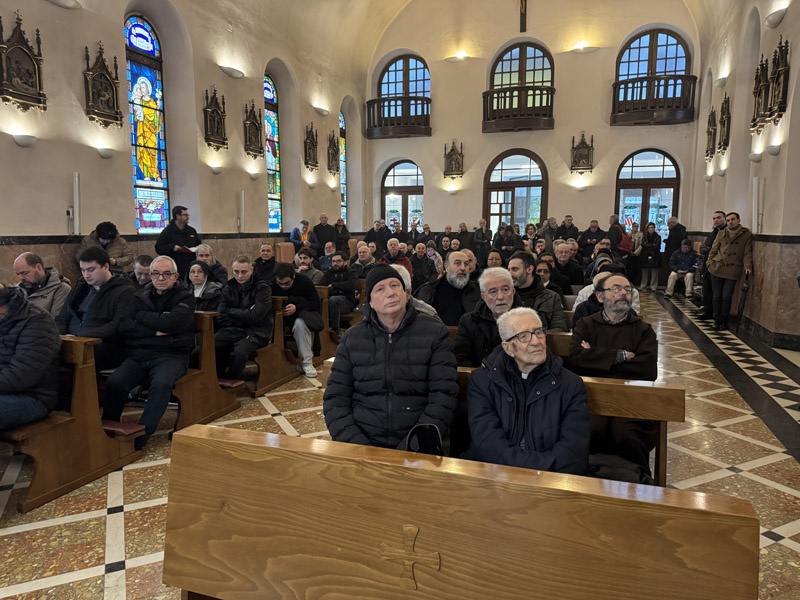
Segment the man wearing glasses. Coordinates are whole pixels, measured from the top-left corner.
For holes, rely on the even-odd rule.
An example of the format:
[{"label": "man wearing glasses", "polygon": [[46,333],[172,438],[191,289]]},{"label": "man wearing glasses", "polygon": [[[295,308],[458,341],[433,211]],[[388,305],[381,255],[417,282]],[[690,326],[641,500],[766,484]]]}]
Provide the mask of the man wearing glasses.
[{"label": "man wearing glasses", "polygon": [[[596,298],[602,305],[602,311],[583,318],[575,324],[570,347],[570,368],[580,375],[622,379],[655,381],[658,375],[657,360],[658,348],[656,334],[650,325],[646,323],[631,310],[632,286],[624,275],[613,275],[603,280],[595,292]],[[658,431],[657,422],[631,419],[592,416],[592,453],[615,454],[640,465],[649,472],[649,454],[657,442]]]},{"label": "man wearing glasses", "polygon": [[118,329],[125,342],[125,359],[106,381],[102,419],[119,422],[129,391],[149,378],[150,387],[144,410],[139,423],[145,426],[145,435],[135,439],[135,449],[140,450],[157,429],[159,422],[165,411],[175,383],[187,370],[194,334],[194,317],[195,297],[178,282],[177,266],[172,258],[159,255],[150,265],[151,282],[135,295],[127,313],[121,320]]},{"label": "man wearing glasses", "polygon": [[466,458],[491,463],[564,473],[583,474],[588,467],[590,419],[587,404],[587,392],[580,377],[564,368],[562,360],[547,351],[545,330],[537,313],[529,308],[521,307],[510,310],[499,317],[497,323],[502,342],[471,375],[468,396],[468,408],[471,443]]}]

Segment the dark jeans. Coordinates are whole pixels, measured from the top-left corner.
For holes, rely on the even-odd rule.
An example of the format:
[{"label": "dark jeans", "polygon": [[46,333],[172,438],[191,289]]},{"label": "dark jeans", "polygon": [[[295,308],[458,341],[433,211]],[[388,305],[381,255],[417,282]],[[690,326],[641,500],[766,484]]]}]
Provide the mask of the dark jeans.
[{"label": "dark jeans", "polygon": [[248,337],[246,332],[243,328],[231,327],[226,327],[215,332],[215,348],[218,378],[241,380],[247,360],[257,349],[259,345]]},{"label": "dark jeans", "polygon": [[11,429],[32,423],[43,419],[50,413],[42,402],[32,397],[22,394],[6,394],[0,396],[0,430],[6,430]]},{"label": "dark jeans", "polygon": [[122,348],[118,345],[105,342],[94,346],[94,351],[95,367],[97,371],[102,371],[112,369],[116,369],[123,361],[125,357]]},{"label": "dark jeans", "polygon": [[725,323],[728,318],[731,306],[736,280],[732,279],[726,279],[711,275],[713,295],[713,318],[716,323]]},{"label": "dark jeans", "polygon": [[145,426],[145,432],[148,438],[156,431],[159,422],[165,411],[176,382],[187,370],[187,359],[167,356],[162,356],[143,360],[128,358],[111,374],[106,383],[103,405],[103,419],[119,421],[129,392],[149,377],[150,387],[144,410],[139,423]]},{"label": "dark jeans", "polygon": [[350,300],[343,296],[330,296],[329,301],[330,327],[335,330],[340,330],[341,314],[349,312],[354,308],[354,304]]},{"label": "dark jeans", "polygon": [[713,312],[713,295],[712,276],[706,269],[703,274],[702,289],[702,306],[709,315]]}]

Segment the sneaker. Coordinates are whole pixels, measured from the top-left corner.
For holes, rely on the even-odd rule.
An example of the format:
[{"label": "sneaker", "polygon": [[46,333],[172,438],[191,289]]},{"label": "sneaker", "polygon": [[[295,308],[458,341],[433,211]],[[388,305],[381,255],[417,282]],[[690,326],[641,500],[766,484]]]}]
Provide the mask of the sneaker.
[{"label": "sneaker", "polygon": [[302,364],[302,371],[305,377],[310,378],[315,378],[317,375],[317,371],[313,365],[314,364]]},{"label": "sneaker", "polygon": [[671,298],[672,296],[672,294],[670,293],[665,293],[664,296],[666,298]]}]

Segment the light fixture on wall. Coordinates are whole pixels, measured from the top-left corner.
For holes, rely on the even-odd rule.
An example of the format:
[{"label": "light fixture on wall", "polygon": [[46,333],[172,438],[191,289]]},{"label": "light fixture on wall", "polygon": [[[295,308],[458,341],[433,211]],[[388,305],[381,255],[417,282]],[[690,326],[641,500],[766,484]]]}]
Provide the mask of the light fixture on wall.
[{"label": "light fixture on wall", "polygon": [[240,79],[244,77],[244,73],[240,70],[234,67],[226,65],[219,65],[219,68],[227,75],[232,78],[236,79]]},{"label": "light fixture on wall", "polygon": [[714,83],[715,87],[721,88],[725,86],[728,77],[724,76],[714,80]]},{"label": "light fixture on wall", "polygon": [[255,181],[259,179],[261,175],[260,171],[254,170],[252,171],[248,171],[249,177],[250,175],[251,180]]},{"label": "light fixture on wall", "polygon": [[27,134],[23,134],[12,134],[14,141],[18,146],[23,147],[31,147],[36,143],[37,139],[36,135]]},{"label": "light fixture on wall", "polygon": [[322,116],[326,116],[330,113],[329,109],[321,106],[314,105],[313,107],[316,112]]},{"label": "light fixture on wall", "polygon": [[711,182],[713,178],[714,177],[710,174],[706,173],[703,177],[704,181],[709,182]]},{"label": "light fixture on wall", "polygon": [[209,165],[211,170],[214,175],[218,175],[224,171],[224,167],[220,164],[218,163],[214,163]]},{"label": "light fixture on wall", "polygon": [[726,169],[720,168],[719,168],[715,170],[715,174],[720,177],[725,177],[726,173]]},{"label": "light fixture on wall", "polygon": [[446,57],[445,60],[449,62],[462,62],[470,58],[471,58],[464,49],[457,51],[454,55]]},{"label": "light fixture on wall", "polygon": [[765,25],[769,28],[776,28],[782,21],[787,11],[787,7],[785,7],[774,11],[765,17]]},{"label": "light fixture on wall", "polygon": [[73,10],[82,8],[82,6],[78,0],[47,0],[58,7],[64,8]]},{"label": "light fixture on wall", "polygon": [[779,144],[777,145],[770,145],[766,147],[766,151],[769,155],[774,156],[778,156],[780,153],[781,149],[781,145]]},{"label": "light fixture on wall", "polygon": [[102,147],[96,147],[96,150],[101,158],[105,159],[109,159],[113,157],[117,152],[114,148]]},{"label": "light fixture on wall", "polygon": [[579,41],[573,47],[570,51],[574,53],[581,54],[592,53],[600,49],[596,46],[589,46],[586,41]]},{"label": "light fixture on wall", "polygon": [[456,184],[452,183],[445,188],[448,193],[448,194],[453,195],[457,194],[458,190],[458,186]]},{"label": "light fixture on wall", "polygon": [[749,158],[751,162],[756,163],[760,163],[762,158],[762,153],[760,152],[754,152],[749,154]]}]

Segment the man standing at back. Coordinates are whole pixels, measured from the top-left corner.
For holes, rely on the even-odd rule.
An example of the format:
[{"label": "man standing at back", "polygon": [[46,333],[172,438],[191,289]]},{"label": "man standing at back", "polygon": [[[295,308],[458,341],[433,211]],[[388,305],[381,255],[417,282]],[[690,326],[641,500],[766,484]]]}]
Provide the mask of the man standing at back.
[{"label": "man standing at back", "polygon": [[55,267],[45,268],[40,256],[31,252],[26,252],[19,255],[14,262],[14,270],[19,280],[18,287],[22,288],[28,295],[28,301],[49,313],[54,318],[60,314],[71,290],[70,285],[59,274]]},{"label": "man standing at back", "polygon": [[680,249],[681,241],[687,238],[687,232],[686,227],[679,223],[677,217],[670,217],[667,222],[669,234],[665,242],[664,256],[671,257],[675,251]]},{"label": "man standing at back", "polygon": [[514,255],[509,262],[508,268],[522,306],[530,308],[536,311],[546,331],[563,332],[567,331],[566,319],[559,294],[547,288],[542,284],[541,279],[535,272],[535,260],[531,254],[521,252]]},{"label": "man standing at back", "polygon": [[327,213],[321,213],[318,224],[314,226],[313,230],[320,248],[325,249],[326,244],[329,242],[333,244],[333,249],[336,250],[336,242],[337,232],[335,227],[329,224],[329,219]]},{"label": "man standing at back", "polygon": [[[712,278],[707,269],[707,265],[703,264],[701,268],[703,289],[702,294],[702,305],[697,318],[702,319],[710,319],[713,315],[713,295]],[[701,247],[700,253],[704,263],[718,234],[726,228],[725,214],[724,211],[715,211],[712,218],[713,222],[713,226],[712,230],[707,236]]]},{"label": "man standing at back", "polygon": [[752,236],[750,230],[741,225],[738,212],[731,212],[726,215],[727,227],[717,235],[707,258],[707,267],[712,279],[713,297],[713,314],[716,330],[724,330],[727,326],[735,284],[743,272],[748,276],[752,271],[753,266],[752,253]]},{"label": "man standing at back", "polygon": [[341,315],[352,311],[356,304],[355,294],[356,288],[356,276],[348,266],[344,253],[337,251],[332,254],[332,267],[325,274],[325,284],[330,288],[329,295],[329,313],[330,323],[334,336],[340,337]]},{"label": "man standing at back", "polygon": [[580,232],[577,227],[573,223],[573,219],[572,215],[566,215],[562,224],[556,229],[556,239],[562,239],[567,240],[571,238],[577,240],[580,234]]},{"label": "man standing at back", "polygon": [[472,312],[480,298],[480,293],[478,285],[470,280],[465,255],[460,252],[450,252],[445,259],[445,275],[433,283],[426,284],[419,288],[417,295],[419,299],[434,307],[444,324],[448,326],[457,326],[461,317],[465,313]]},{"label": "man standing at back", "polygon": [[188,224],[189,220],[188,208],[176,204],[172,209],[172,220],[161,232],[155,244],[156,254],[171,257],[175,262],[180,276],[184,277],[188,271],[190,263],[197,259],[196,252],[197,246],[202,242],[196,230]]},{"label": "man standing at back", "polygon": [[427,255],[427,250],[426,245],[420,242],[415,246],[415,252],[410,259],[412,270],[414,274],[412,278],[412,289],[415,293],[423,284],[435,282],[438,277],[437,269],[433,261]]}]

